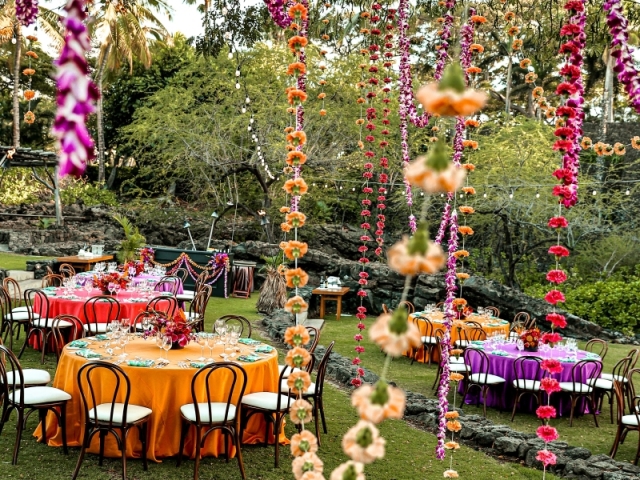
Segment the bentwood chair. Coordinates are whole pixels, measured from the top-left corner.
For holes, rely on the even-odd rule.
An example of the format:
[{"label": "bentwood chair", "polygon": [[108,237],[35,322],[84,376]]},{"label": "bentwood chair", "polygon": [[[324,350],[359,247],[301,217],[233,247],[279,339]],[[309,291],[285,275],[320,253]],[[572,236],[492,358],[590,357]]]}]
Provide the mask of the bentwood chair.
[{"label": "bentwood chair", "polygon": [[42,279],[41,288],[52,287],[61,287],[63,284],[64,278],[62,275],[54,274],[46,274]]},{"label": "bentwood chair", "polygon": [[[419,331],[424,331],[419,327],[424,326],[425,330],[423,335],[421,335],[421,340],[423,351],[423,363],[431,364],[433,351],[436,347],[438,343],[435,333],[436,329],[433,324],[428,318],[420,317],[414,317],[412,321]],[[413,364],[418,354],[419,349],[413,349],[411,364]]]},{"label": "bentwood chair", "polygon": [[593,415],[596,427],[599,427],[596,412],[597,403],[596,400],[596,392],[595,388],[588,384],[590,378],[599,378],[602,368],[602,363],[596,360],[587,359],[577,362],[571,369],[571,381],[567,382],[560,382],[560,387],[562,391],[569,394],[571,399],[570,426],[572,426],[575,410],[578,400],[584,398],[589,400],[589,407]]},{"label": "bentwood chair", "polygon": [[[310,326],[304,326],[309,333],[310,337],[310,342],[302,346],[312,355],[311,361],[304,370],[311,373],[315,364],[315,356],[313,355],[319,342],[320,338],[320,334],[318,329],[314,327]],[[279,373],[280,375],[284,370],[284,374],[283,378],[287,378],[293,372],[299,369],[293,368],[287,365],[278,365]]]},{"label": "bentwood chair", "polygon": [[[465,364],[464,357],[450,354],[449,359],[448,366],[450,373],[458,373],[462,375],[466,378],[470,371],[470,367]],[[444,345],[443,341],[444,331],[440,329],[438,329],[433,333],[437,341],[436,348],[439,353],[441,359]],[[435,391],[439,384],[442,373],[442,367],[439,361],[438,366],[432,389]]]},{"label": "bentwood chair", "polygon": [[188,275],[188,271],[183,268],[179,268],[174,271],[173,276],[179,277],[183,284],[186,280]]},{"label": "bentwood chair", "polygon": [[18,461],[18,455],[23,431],[27,429],[27,421],[31,414],[37,411],[39,420],[42,427],[42,443],[47,444],[46,431],[46,418],[49,410],[55,415],[61,430],[62,443],[64,453],[68,455],[66,432],[66,404],[72,397],[66,392],[56,388],[45,386],[40,383],[34,386],[27,385],[28,377],[22,369],[19,361],[13,353],[5,345],[0,345],[0,355],[2,359],[0,363],[0,392],[2,392],[3,403],[2,416],[0,420],[0,434],[14,409],[17,413],[16,430],[16,441],[14,447],[12,464],[16,465]]},{"label": "bentwood chair", "polygon": [[[251,322],[243,316],[237,315],[225,315],[218,318],[216,322],[221,320],[225,322],[226,325],[233,324],[235,323],[240,325],[241,329],[240,337],[245,338],[251,338],[252,330]],[[215,329],[215,324],[213,328]]]},{"label": "bentwood chair", "polygon": [[[486,406],[487,394],[491,388],[500,387],[507,381],[502,377],[495,375],[489,373],[490,367],[490,360],[487,354],[482,350],[471,348],[467,348],[464,352],[464,358],[465,364],[469,365],[471,370],[465,383],[465,388],[460,407],[462,407],[470,390],[475,387],[481,390],[478,399],[478,404],[481,396],[483,405],[483,414],[486,418]],[[501,399],[500,404],[504,403]]]},{"label": "bentwood chair", "polygon": [[23,312],[28,311],[26,306],[22,306],[18,305],[23,301],[22,294],[19,283],[15,279],[10,277],[3,278],[2,286],[6,289],[12,304],[12,312]]},{"label": "bentwood chair", "polygon": [[637,465],[640,458],[640,391],[636,391],[635,385],[640,385],[640,369],[633,369],[628,372],[628,386],[626,387],[630,389],[630,395],[625,394],[625,386],[623,382],[615,380],[613,384],[617,405],[617,432],[609,456],[614,459],[620,443],[623,443],[629,431],[637,431],[639,435],[638,443],[638,447],[634,461],[634,465]]},{"label": "bentwood chair", "polygon": [[78,318],[73,315],[67,314],[62,314],[55,317],[52,322],[52,332],[56,357],[59,360],[62,350],[66,344],[73,340],[83,338],[85,334],[84,323]]},{"label": "bentwood chair", "polygon": [[[146,407],[129,403],[131,392],[130,380],[125,371],[118,366],[109,362],[99,361],[93,361],[84,364],[78,372],[77,380],[84,414],[84,431],[81,449],[77,464],[72,476],[73,480],[77,478],[81,466],[87,449],[89,448],[93,437],[99,433],[100,446],[99,465],[102,466],[105,439],[108,434],[113,435],[121,452],[122,466],[122,479],[126,480],[126,444],[129,432],[134,427],[139,430],[139,435],[142,446],[141,451],[144,471],[147,471],[147,452],[148,422],[153,411]],[[108,389],[102,388],[103,385],[113,385]],[[117,399],[124,399],[120,403]]]},{"label": "bentwood chair", "polygon": [[408,314],[412,314],[415,313],[415,306],[410,302],[406,300],[399,302],[397,308],[405,307],[407,310]]},{"label": "bentwood chair", "polygon": [[1,323],[0,330],[0,336],[4,335],[4,341],[6,342],[8,336],[10,349],[13,347],[13,338],[17,327],[18,336],[21,327],[27,327],[31,316],[30,312],[26,310],[22,311],[15,311],[13,308],[11,298],[9,293],[5,287],[0,287],[0,319]]},{"label": "bentwood chair", "polygon": [[177,299],[173,296],[160,296],[151,299],[147,304],[145,308],[146,311],[152,311],[161,312],[165,314],[168,318],[173,318],[175,314],[178,309],[178,303]]},{"label": "bentwood chair", "polygon": [[497,307],[491,306],[487,306],[489,307],[485,307],[485,311],[490,312],[493,317],[498,318],[500,315],[500,311]]},{"label": "bentwood chair", "polygon": [[526,326],[530,320],[530,315],[526,312],[518,312],[514,317],[512,324],[513,323],[519,323],[523,325],[524,326]]},{"label": "bentwood chair", "polygon": [[585,351],[594,353],[600,356],[601,360],[605,360],[604,359],[608,352],[608,343],[604,340],[595,338],[588,341],[585,346]]},{"label": "bentwood chair", "polygon": [[207,285],[205,283],[209,277],[207,271],[205,270],[196,278],[194,290],[183,290],[183,292],[176,295],[177,301],[189,302],[193,301],[197,292],[199,292],[203,285]]},{"label": "bentwood chair", "polygon": [[[319,364],[316,381],[311,383],[307,391],[302,394],[302,398],[312,403],[313,407],[313,416],[315,424],[315,433],[319,447],[321,444],[320,437],[319,424],[321,419],[324,434],[328,434],[327,426],[325,418],[323,400],[323,393],[324,383],[328,362],[335,343],[333,340],[325,351],[324,355]],[[290,391],[287,379],[283,379],[280,388],[281,393],[290,395],[296,397],[294,393]]]},{"label": "bentwood chair", "polygon": [[120,319],[121,305],[113,296],[95,296],[88,299],[83,306],[83,310],[86,322],[84,329],[87,336],[94,336],[98,334],[102,334],[107,332],[107,326],[110,321]]},{"label": "bentwood chair", "polygon": [[182,281],[179,276],[172,275],[168,275],[161,278],[155,286],[154,289],[157,292],[171,292],[174,296],[178,294],[178,292],[182,286]]},{"label": "bentwood chair", "polygon": [[75,268],[71,265],[67,263],[62,263],[59,268],[58,270],[60,275],[64,277],[71,277],[76,275],[76,273]]},{"label": "bentwood chair", "polygon": [[459,339],[454,342],[454,345],[456,348],[465,349],[471,345],[472,345],[472,342],[477,341],[486,340],[486,332],[482,329],[481,325],[476,322],[466,322],[466,328],[461,328],[459,332]]},{"label": "bentwood chair", "polygon": [[[231,362],[220,362],[206,365],[198,370],[192,380],[191,385],[191,394],[193,402],[180,407],[182,423],[179,452],[177,466],[181,464],[187,434],[192,425],[196,428],[194,480],[199,479],[199,471],[201,451],[209,435],[217,430],[221,432],[224,438],[224,450],[226,461],[229,462],[229,440],[236,449],[236,455],[242,478],[246,479],[241,450],[240,422],[241,418],[241,404],[247,384],[247,374],[241,365]],[[222,384],[224,389],[220,391]]]},{"label": "bentwood chair", "polygon": [[198,332],[204,331],[204,326],[206,310],[212,293],[212,287],[209,285],[203,285],[198,292],[191,303],[190,303],[188,312],[186,312],[186,317],[188,321],[194,323],[194,329]]},{"label": "bentwood chair", "polygon": [[517,407],[522,398],[526,395],[531,395],[536,399],[538,406],[542,406],[542,394],[541,383],[544,373],[541,367],[543,359],[535,356],[520,356],[513,362],[514,378],[512,384],[515,391],[515,396],[511,420],[512,422],[515,417]]},{"label": "bentwood chair", "polygon": [[613,415],[614,405],[614,381],[620,382],[625,393],[628,385],[627,373],[630,369],[633,358],[632,356],[627,356],[617,362],[614,366],[611,375],[610,373],[611,378],[604,378],[602,374],[599,378],[595,377],[589,378],[587,383],[595,388],[595,395],[599,405],[598,410],[601,410],[602,405],[605,395],[609,399],[611,423],[614,423]]},{"label": "bentwood chair", "polygon": [[[255,392],[244,396],[241,401],[241,431],[240,438],[243,438],[243,434],[250,418],[254,415],[262,415],[266,423],[264,447],[268,446],[269,440],[269,430],[271,425],[275,439],[275,467],[277,468],[279,464],[279,451],[280,447],[279,436],[286,415],[289,413],[291,405],[294,401],[292,397],[286,394],[262,391],[264,392]],[[286,370],[282,370],[279,376],[277,385],[282,385]]]}]

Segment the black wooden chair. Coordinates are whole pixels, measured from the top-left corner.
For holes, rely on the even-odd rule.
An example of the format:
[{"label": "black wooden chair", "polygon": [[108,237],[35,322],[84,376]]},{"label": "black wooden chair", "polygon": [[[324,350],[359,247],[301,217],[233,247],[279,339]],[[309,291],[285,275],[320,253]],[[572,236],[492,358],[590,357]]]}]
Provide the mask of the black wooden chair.
[{"label": "black wooden chair", "polygon": [[590,401],[589,407],[593,415],[596,427],[599,427],[598,423],[596,411],[597,404],[596,399],[596,389],[588,384],[590,378],[599,378],[602,368],[602,362],[595,360],[586,359],[578,362],[571,367],[571,381],[567,382],[560,382],[560,387],[562,391],[569,394],[571,400],[570,421],[570,426],[572,426],[575,409],[579,399],[584,398]]},{"label": "black wooden chair", "polygon": [[120,319],[121,305],[113,296],[104,295],[106,296],[95,296],[88,299],[85,303],[83,307],[84,314],[86,321],[84,328],[87,336],[94,336],[98,334],[102,334],[107,332],[107,328],[109,321]]},{"label": "black wooden chair", "polygon": [[[544,373],[541,367],[543,359],[535,356],[523,356],[516,359],[513,364],[514,374],[514,379],[512,384],[515,391],[515,395],[511,421],[513,421],[515,417],[517,407],[522,398],[526,395],[531,395],[536,399],[538,406],[542,406],[542,394],[541,383]],[[529,368],[533,375],[526,373]]]}]

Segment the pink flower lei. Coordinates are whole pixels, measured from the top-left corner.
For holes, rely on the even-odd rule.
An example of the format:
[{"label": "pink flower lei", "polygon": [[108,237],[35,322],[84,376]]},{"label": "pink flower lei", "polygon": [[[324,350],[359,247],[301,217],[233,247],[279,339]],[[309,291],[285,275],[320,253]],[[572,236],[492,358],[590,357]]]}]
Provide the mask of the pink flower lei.
[{"label": "pink flower lei", "polygon": [[83,22],[86,17],[83,0],[69,0],[65,8],[67,15],[63,21],[65,28],[65,42],[58,59],[55,63],[57,70],[55,76],[57,84],[57,111],[52,130],[54,136],[58,139],[57,144],[59,152],[59,175],[80,175],[85,171],[87,162],[94,158],[94,144],[86,125],[88,115],[96,110],[94,104],[99,96],[96,86],[88,77],[88,65],[84,53],[90,49],[90,45],[87,29]]},{"label": "pink flower lei", "polygon": [[292,20],[285,11],[285,7],[291,6],[289,5],[292,3],[287,0],[264,0],[264,4],[265,3],[273,21],[277,25],[282,28],[286,28],[290,25]]},{"label": "pink flower lei", "polygon": [[36,20],[38,13],[38,0],[16,0],[15,5],[16,16],[19,21],[21,25],[26,26],[33,24]]},{"label": "pink flower lei", "polygon": [[628,21],[623,12],[622,4],[620,0],[606,0],[604,4],[604,9],[607,13],[607,22],[612,36],[611,47],[611,54],[616,60],[616,64],[614,70],[617,74],[619,81],[623,84],[630,99],[630,103],[637,112],[640,113],[640,73],[635,67],[633,57],[633,50],[629,43],[628,26]]}]

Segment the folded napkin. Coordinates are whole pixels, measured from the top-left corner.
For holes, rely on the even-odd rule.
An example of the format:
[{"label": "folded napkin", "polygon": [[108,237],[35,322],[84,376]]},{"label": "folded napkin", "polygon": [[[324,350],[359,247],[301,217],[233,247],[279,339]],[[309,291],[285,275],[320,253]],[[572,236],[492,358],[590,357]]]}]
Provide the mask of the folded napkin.
[{"label": "folded napkin", "polygon": [[80,340],[74,340],[68,344],[68,347],[73,348],[85,348],[88,344],[88,342]]},{"label": "folded napkin", "polygon": [[272,346],[268,345],[262,345],[258,347],[255,350],[256,353],[270,353],[272,352],[274,348]]},{"label": "folded napkin", "polygon": [[592,352],[586,352],[586,358],[589,359],[599,360],[600,358],[601,357],[597,354]]},{"label": "folded napkin", "polygon": [[95,339],[101,341],[108,340],[108,336],[105,334],[97,334],[95,337]]},{"label": "folded napkin", "polygon": [[198,369],[203,367],[208,364],[204,363],[198,362],[190,362],[190,366],[193,368],[198,368]]},{"label": "folded napkin", "polygon": [[237,357],[239,361],[252,363],[253,362],[260,360],[260,357],[253,355],[242,355]]},{"label": "folded napkin", "polygon": [[476,345],[484,345],[484,340],[473,340],[472,339],[471,344]]},{"label": "folded napkin", "polygon": [[562,363],[576,363],[577,361],[576,359],[568,357],[564,358],[560,358],[559,361]]},{"label": "folded napkin", "polygon": [[239,338],[237,342],[245,345],[258,345],[261,343],[260,341],[248,338]]},{"label": "folded napkin", "polygon": [[102,357],[102,355],[89,349],[87,349],[77,350],[76,355],[77,355],[87,359],[97,359]]},{"label": "folded napkin", "polygon": [[498,350],[495,350],[490,353],[493,355],[505,357],[507,357],[511,355],[506,352]]},{"label": "folded napkin", "polygon": [[146,359],[148,360],[131,360],[127,361],[127,365],[129,366],[138,367],[150,367],[155,364],[154,360]]}]

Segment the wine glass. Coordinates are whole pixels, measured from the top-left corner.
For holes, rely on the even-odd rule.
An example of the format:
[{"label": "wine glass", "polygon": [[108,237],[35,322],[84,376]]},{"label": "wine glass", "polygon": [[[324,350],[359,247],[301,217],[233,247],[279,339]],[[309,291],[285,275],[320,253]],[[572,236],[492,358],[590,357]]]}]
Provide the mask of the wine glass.
[{"label": "wine glass", "polygon": [[114,287],[114,289],[116,296],[117,297],[121,290],[121,285],[116,283]]},{"label": "wine glass", "polygon": [[[170,336],[164,336],[162,347],[165,352],[165,354],[168,354],[168,352],[172,347],[172,340]],[[165,362],[169,362],[168,357]]]},{"label": "wine glass", "polygon": [[231,346],[231,357],[235,357],[236,356],[236,352],[235,352],[238,341],[240,334],[239,330],[237,328],[233,328],[229,335],[229,342]]},{"label": "wine glass", "polygon": [[206,360],[209,362],[213,361],[213,350],[216,344],[216,340],[215,336],[211,335],[207,335],[207,345],[210,351],[210,355],[208,359]]},{"label": "wine glass", "polygon": [[205,334],[201,332],[197,334],[197,342],[199,346],[200,344],[201,350],[201,355],[198,359],[198,361],[205,361],[206,359],[204,356],[204,348],[207,344],[207,339],[206,334]]},{"label": "wine glass", "polygon": [[222,322],[216,321],[215,327],[216,333],[218,333],[220,340],[218,343],[221,344],[226,343],[224,338],[227,332],[227,326],[225,322],[223,320]]},{"label": "wine glass", "polygon": [[113,295],[114,290],[115,292],[116,284],[114,282],[110,282],[108,285],[108,291]]},{"label": "wine glass", "polygon": [[87,294],[87,296],[89,296],[91,291],[93,288],[93,283],[91,280],[87,280],[84,285],[84,288]]},{"label": "wine glass", "polygon": [[156,344],[160,349],[160,357],[158,358],[158,362],[163,362],[164,360],[162,352],[163,352],[163,346],[165,338],[165,336],[159,332],[158,332],[155,338],[155,342]]},{"label": "wine glass", "polygon": [[148,335],[148,331],[150,330],[151,326],[151,322],[149,317],[143,317],[142,322],[141,321],[142,325],[143,332],[145,339]]},{"label": "wine glass", "polygon": [[122,351],[121,355],[120,356],[124,358],[125,357],[129,355],[126,351],[126,345],[127,345],[129,341],[129,334],[122,331],[120,331],[119,334],[119,343],[121,347]]}]

